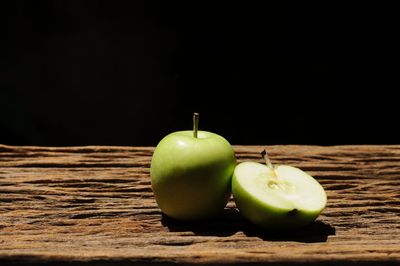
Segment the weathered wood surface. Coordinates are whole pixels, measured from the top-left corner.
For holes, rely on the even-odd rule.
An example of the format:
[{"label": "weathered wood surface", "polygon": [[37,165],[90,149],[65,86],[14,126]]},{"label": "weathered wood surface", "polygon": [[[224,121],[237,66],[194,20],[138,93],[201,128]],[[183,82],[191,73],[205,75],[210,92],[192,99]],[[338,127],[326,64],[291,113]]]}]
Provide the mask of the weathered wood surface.
[{"label": "weathered wood surface", "polygon": [[[0,265],[15,263],[61,264],[71,262],[88,265],[187,264],[229,264],[234,263],[309,264],[340,265],[349,264],[400,265],[400,146],[339,146],[329,147],[307,146],[275,146],[267,147],[273,162],[294,165],[307,171],[317,178],[326,190],[329,198],[327,207],[316,223],[297,232],[279,234],[260,230],[247,223],[230,202],[224,214],[217,219],[197,224],[181,224],[162,216],[156,204],[150,188],[149,169],[153,147],[81,147],[65,148],[17,147],[0,145]],[[234,146],[239,161],[250,160],[262,162],[259,154],[263,146]]]}]

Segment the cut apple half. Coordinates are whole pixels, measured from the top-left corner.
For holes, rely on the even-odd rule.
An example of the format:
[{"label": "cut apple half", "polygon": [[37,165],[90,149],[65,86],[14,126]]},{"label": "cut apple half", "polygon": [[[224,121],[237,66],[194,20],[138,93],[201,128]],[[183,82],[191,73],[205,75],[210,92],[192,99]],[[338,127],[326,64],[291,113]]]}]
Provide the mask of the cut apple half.
[{"label": "cut apple half", "polygon": [[273,167],[270,163],[266,165],[254,162],[245,162],[238,165],[235,169],[232,181],[232,190],[237,207],[244,216],[253,223],[261,227],[268,228],[295,228],[303,226],[315,220],[325,207],[327,201],[327,197],[323,188],[312,176],[297,168],[285,165],[278,165]]}]

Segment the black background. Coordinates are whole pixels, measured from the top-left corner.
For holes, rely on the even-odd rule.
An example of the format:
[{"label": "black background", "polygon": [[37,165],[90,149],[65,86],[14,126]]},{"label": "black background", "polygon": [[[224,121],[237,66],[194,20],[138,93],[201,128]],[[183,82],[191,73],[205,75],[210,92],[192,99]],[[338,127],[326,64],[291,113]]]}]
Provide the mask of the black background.
[{"label": "black background", "polygon": [[192,129],[192,112],[200,112],[200,128],[223,135],[233,144],[376,144],[399,143],[398,114],[398,39],[399,31],[394,7],[382,4],[287,3],[270,4],[265,1],[209,1],[3,1],[0,5],[0,72],[0,143],[24,145],[155,145],[165,135],[175,130]]}]

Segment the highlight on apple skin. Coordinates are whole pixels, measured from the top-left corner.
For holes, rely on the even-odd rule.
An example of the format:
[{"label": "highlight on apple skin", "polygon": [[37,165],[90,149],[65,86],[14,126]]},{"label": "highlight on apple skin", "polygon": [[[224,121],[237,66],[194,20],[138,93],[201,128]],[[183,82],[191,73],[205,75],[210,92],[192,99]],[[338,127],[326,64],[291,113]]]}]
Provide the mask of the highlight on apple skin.
[{"label": "highlight on apple skin", "polygon": [[234,169],[236,165],[236,158],[232,147],[226,139],[219,135],[210,132],[198,130],[198,114],[194,115],[194,127],[193,131],[180,131],[169,134],[160,141],[153,154],[150,171],[152,188],[158,205],[164,214],[175,219],[189,221],[205,219],[221,213],[228,201],[231,194],[231,180]]},{"label": "highlight on apple skin", "polygon": [[299,169],[291,166],[283,165],[272,166],[267,156],[266,165],[254,162],[244,162],[239,164],[235,169],[232,179],[232,191],[236,205],[240,211],[240,213],[252,223],[260,227],[268,229],[290,229],[302,227],[314,221],[326,206],[327,200],[326,194],[322,186],[311,176]]}]

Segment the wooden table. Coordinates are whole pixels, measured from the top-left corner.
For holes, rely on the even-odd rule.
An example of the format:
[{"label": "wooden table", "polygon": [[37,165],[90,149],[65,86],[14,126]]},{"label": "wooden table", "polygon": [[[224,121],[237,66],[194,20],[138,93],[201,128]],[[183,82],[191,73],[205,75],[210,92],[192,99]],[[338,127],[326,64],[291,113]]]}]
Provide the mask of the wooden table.
[{"label": "wooden table", "polygon": [[[329,197],[327,207],[315,223],[297,232],[285,233],[271,233],[255,228],[243,219],[231,200],[222,216],[208,222],[187,224],[176,222],[162,215],[156,204],[150,187],[149,168],[153,147],[107,147],[95,146],[62,148],[0,146],[0,265],[13,264],[74,265],[130,265],[178,265],[204,264],[223,265],[228,264],[317,265],[400,265],[400,146],[336,146],[330,147],[308,146],[271,146],[267,148],[274,163],[290,164],[299,167],[315,176],[325,188]],[[234,146],[239,161],[251,160],[262,162],[259,153],[265,146]]]}]

